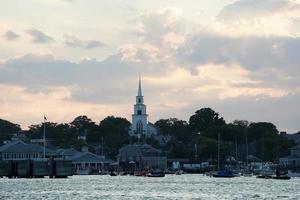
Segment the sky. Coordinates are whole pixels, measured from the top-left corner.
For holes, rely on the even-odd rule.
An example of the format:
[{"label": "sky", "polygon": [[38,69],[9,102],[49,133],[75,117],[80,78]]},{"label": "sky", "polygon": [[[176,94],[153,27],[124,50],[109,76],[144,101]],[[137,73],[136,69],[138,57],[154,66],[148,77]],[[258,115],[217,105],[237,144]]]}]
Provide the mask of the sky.
[{"label": "sky", "polygon": [[210,107],[220,114],[228,123],[238,119],[253,122],[261,121],[274,123],[280,131],[297,132],[300,128],[300,0],[212,0],[208,1],[190,0],[60,0],[12,0],[0,2],[0,118],[20,124],[25,130],[29,125],[41,123],[45,113],[49,121],[70,123],[77,115],[87,115],[97,123],[107,116],[111,115],[125,117],[130,121],[137,90],[139,72],[142,77],[143,92],[149,115],[149,120],[154,123],[157,119],[175,117],[186,121],[197,110],[204,107]]}]

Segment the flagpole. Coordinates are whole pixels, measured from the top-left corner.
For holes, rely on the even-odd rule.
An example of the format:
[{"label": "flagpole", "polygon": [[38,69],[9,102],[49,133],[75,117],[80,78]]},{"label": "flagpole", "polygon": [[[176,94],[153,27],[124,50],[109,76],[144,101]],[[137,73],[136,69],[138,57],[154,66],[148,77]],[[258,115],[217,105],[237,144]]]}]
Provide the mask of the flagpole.
[{"label": "flagpole", "polygon": [[44,133],[43,138],[44,142],[43,153],[43,157],[45,161],[45,152],[46,138],[45,136],[46,132],[46,127],[45,126],[46,122],[46,118],[44,114]]}]

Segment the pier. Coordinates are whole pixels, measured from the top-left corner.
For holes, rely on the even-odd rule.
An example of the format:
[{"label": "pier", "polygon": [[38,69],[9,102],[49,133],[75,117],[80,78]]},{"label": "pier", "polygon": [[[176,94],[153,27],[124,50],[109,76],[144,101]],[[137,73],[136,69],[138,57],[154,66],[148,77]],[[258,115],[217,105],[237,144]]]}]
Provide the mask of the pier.
[{"label": "pier", "polygon": [[47,176],[49,176],[49,178],[67,178],[68,176],[72,176],[72,162],[68,160],[58,160],[50,159],[48,160],[43,160],[39,161],[35,160],[23,160],[15,161],[11,160],[7,161],[0,161],[0,177],[17,178],[43,178]]}]

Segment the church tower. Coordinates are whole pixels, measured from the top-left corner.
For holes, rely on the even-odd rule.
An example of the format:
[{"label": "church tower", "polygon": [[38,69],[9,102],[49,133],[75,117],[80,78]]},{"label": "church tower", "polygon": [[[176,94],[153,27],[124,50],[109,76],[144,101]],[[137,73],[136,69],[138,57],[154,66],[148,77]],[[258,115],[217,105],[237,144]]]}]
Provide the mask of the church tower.
[{"label": "church tower", "polygon": [[136,98],[136,102],[134,106],[134,113],[132,114],[132,118],[131,135],[139,137],[143,135],[147,135],[148,133],[148,115],[146,110],[146,106],[144,103],[144,98],[142,94],[141,78],[139,75],[139,79],[138,90]]}]

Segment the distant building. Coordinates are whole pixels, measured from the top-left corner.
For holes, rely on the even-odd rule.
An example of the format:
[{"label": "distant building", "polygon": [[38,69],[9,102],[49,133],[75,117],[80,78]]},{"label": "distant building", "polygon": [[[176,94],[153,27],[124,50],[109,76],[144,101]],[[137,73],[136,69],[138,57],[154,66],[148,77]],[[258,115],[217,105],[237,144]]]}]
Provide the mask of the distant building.
[{"label": "distant building", "polygon": [[79,139],[77,140],[81,140],[86,141],[87,131],[86,129],[85,131],[80,133],[77,138]]},{"label": "distant building", "polygon": [[61,149],[57,150],[57,154],[58,154],[64,158],[64,159],[71,160],[73,165],[74,169],[78,170],[79,169],[87,169],[102,170],[108,167],[106,166],[113,162],[114,161],[105,158],[105,156],[100,156],[89,152],[87,147],[83,147],[81,152],[76,150],[72,148],[68,149]]},{"label": "distant building", "polygon": [[129,130],[129,135],[131,136],[140,137],[144,136],[146,137],[150,137],[157,134],[157,130],[154,126],[154,125],[148,122],[148,116],[146,108],[146,106],[144,103],[144,98],[142,94],[141,78],[139,78],[138,95],[137,93],[136,99],[136,103],[134,106],[134,112],[132,115],[132,124]]},{"label": "distant building", "polygon": [[165,154],[160,150],[153,147],[147,144],[131,144],[124,146],[119,150],[119,154],[117,156],[118,161],[119,165],[123,170],[134,169],[138,170],[155,168],[166,169],[167,167],[167,158]]},{"label": "distant building", "polygon": [[290,148],[290,155],[285,157],[280,158],[280,164],[288,167],[293,167],[298,166],[299,168],[300,164],[300,144],[297,145],[297,146]]},{"label": "distant building", "polygon": [[[0,147],[0,160],[29,160],[27,159],[34,160],[39,160],[43,159],[44,148],[42,146],[35,144],[31,144],[23,143],[25,142],[18,140],[20,141],[11,141]],[[51,150],[47,148],[45,148],[45,152],[46,158],[52,157],[56,157],[56,152]]]}]

